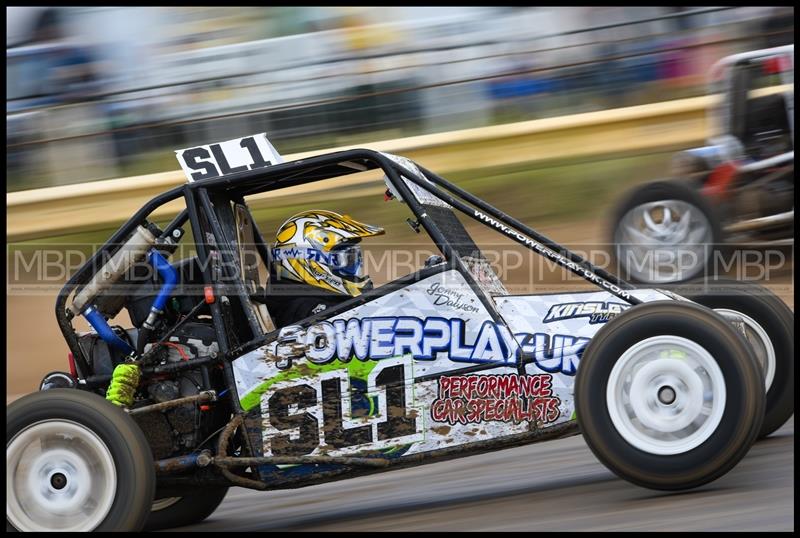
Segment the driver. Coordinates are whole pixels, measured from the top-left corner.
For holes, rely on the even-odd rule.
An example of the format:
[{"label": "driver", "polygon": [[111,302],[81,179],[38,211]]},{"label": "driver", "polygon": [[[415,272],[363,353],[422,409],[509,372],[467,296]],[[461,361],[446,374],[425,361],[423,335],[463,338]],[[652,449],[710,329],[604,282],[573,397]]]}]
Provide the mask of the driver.
[{"label": "driver", "polygon": [[363,273],[363,260],[360,242],[363,238],[385,234],[384,228],[361,223],[348,216],[325,210],[309,210],[297,214],[288,219],[278,230],[274,247],[271,251],[271,289],[266,301],[277,327],[282,327],[296,322],[356,296],[372,288],[372,280]]}]

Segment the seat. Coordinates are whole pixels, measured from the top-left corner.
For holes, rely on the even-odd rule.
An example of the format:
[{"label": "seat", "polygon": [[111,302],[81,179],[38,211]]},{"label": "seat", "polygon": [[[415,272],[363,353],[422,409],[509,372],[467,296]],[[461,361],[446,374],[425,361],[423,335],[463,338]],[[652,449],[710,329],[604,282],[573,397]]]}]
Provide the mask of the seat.
[{"label": "seat", "polygon": [[[248,208],[243,204],[236,203],[233,208],[236,222],[237,240],[239,246],[241,275],[248,293],[251,297],[262,295],[264,291],[260,284],[261,280],[260,269],[265,264],[259,263],[260,255],[256,246],[253,222]],[[251,301],[256,311],[256,316],[264,333],[276,330],[272,317],[269,312],[267,305],[260,301]],[[269,272],[265,270],[265,284],[269,282]]]},{"label": "seat", "polygon": [[785,98],[783,94],[773,94],[750,99],[747,101],[745,126],[742,135],[742,141],[749,156],[758,159],[764,159],[793,149],[791,132]]}]

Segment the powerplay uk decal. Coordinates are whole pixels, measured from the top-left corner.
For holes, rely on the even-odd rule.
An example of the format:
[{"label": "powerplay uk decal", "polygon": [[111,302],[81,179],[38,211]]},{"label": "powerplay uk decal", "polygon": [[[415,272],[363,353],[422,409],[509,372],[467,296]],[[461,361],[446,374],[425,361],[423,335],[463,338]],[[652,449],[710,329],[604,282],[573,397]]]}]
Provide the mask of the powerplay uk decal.
[{"label": "powerplay uk decal", "polygon": [[378,360],[399,356],[410,355],[417,360],[436,360],[440,353],[446,353],[451,362],[512,364],[516,353],[516,346],[510,333],[506,327],[487,320],[480,324],[474,342],[470,342],[467,336],[467,321],[458,317],[448,318],[436,317],[388,316],[377,317],[341,319],[330,322],[320,322],[310,327],[306,333],[307,359],[314,364],[325,364],[335,359],[346,362],[352,357],[362,360]]},{"label": "powerplay uk decal", "polygon": [[[284,360],[267,359],[266,346],[237,358],[233,364],[239,398],[244,409],[260,413],[264,455],[344,455],[380,453],[388,457],[398,457],[533,431],[563,423],[574,415],[572,387],[583,350],[602,323],[591,323],[592,314],[609,312],[615,298],[608,292],[495,298],[499,319],[492,316],[458,271],[448,271],[430,277],[309,326],[296,327],[301,354]],[[636,292],[644,300],[665,299],[662,294]],[[564,307],[592,303],[600,306]]]},{"label": "powerplay uk decal", "polygon": [[[416,361],[437,361],[444,353],[449,362],[479,364],[516,365],[518,358],[534,362],[544,371],[576,375],[576,363],[590,338],[558,334],[518,332],[512,335],[506,326],[492,321],[483,321],[473,342],[467,341],[467,321],[459,318],[428,317],[423,319],[410,316],[401,316],[327,321],[319,322],[297,334],[305,351],[304,358],[313,365],[325,365],[334,362],[347,365],[351,360],[372,361],[399,356],[409,356]],[[276,367],[281,370],[292,369],[292,360],[276,362]]]}]

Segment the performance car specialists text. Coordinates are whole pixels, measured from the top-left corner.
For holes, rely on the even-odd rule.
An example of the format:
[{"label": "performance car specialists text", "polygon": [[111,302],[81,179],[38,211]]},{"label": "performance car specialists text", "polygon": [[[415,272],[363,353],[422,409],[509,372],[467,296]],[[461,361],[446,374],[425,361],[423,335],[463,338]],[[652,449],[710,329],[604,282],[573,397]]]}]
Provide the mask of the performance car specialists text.
[{"label": "performance car specialists text", "polygon": [[439,378],[439,397],[433,401],[431,407],[431,418],[438,422],[445,422],[453,425],[497,421],[518,423],[523,422],[536,422],[544,425],[555,421],[560,417],[559,399],[552,394],[552,374],[523,375],[508,374],[504,375],[483,375],[443,376]]}]

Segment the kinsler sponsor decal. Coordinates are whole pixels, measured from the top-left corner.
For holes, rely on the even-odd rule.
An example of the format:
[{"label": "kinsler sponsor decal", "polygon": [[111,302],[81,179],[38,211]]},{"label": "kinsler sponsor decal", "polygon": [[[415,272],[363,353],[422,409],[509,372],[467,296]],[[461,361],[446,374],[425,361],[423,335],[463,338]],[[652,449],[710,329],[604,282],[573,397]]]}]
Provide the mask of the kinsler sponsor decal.
[{"label": "kinsler sponsor decal", "polygon": [[544,425],[556,421],[560,415],[559,405],[561,401],[552,394],[552,374],[523,375],[513,374],[504,375],[479,375],[441,376],[438,381],[438,396],[431,404],[431,416],[433,420],[453,425],[457,423],[465,424],[491,421],[514,422],[532,421]]},{"label": "kinsler sponsor decal", "polygon": [[589,324],[601,323],[605,323],[615,316],[630,308],[630,305],[613,302],[596,302],[580,302],[556,304],[551,307],[543,320],[545,323],[562,320],[584,317],[589,317]]}]

